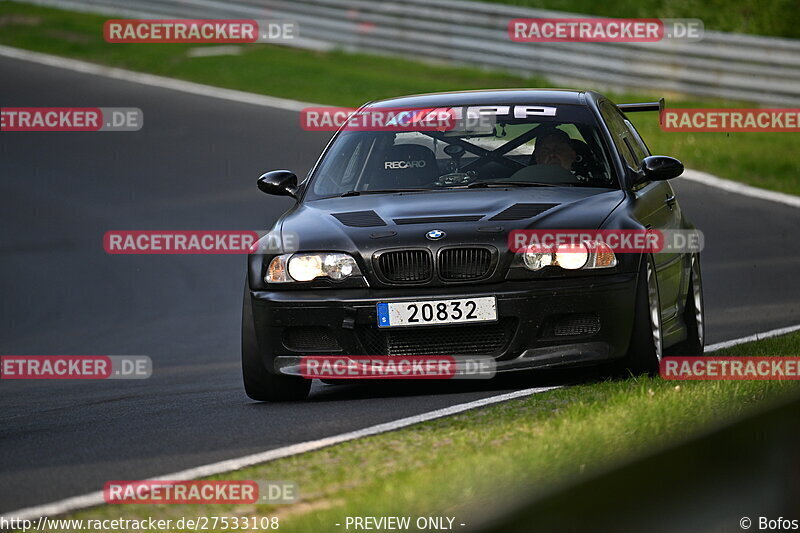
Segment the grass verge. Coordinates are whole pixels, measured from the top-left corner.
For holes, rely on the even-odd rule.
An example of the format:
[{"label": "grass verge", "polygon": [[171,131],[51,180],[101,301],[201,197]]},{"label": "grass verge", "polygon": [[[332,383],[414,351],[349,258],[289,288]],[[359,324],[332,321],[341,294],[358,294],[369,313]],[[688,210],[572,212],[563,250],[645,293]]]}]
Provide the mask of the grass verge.
[{"label": "grass verge", "polygon": [[[174,519],[198,516],[279,516],[281,531],[343,531],[345,516],[453,516],[457,529],[516,492],[518,486],[550,488],[557,484],[575,481],[679,441],[709,427],[735,419],[768,402],[799,391],[797,382],[742,381],[714,382],[678,382],[652,378],[641,378],[577,385],[342,444],[231,473],[214,479],[291,480],[298,484],[302,501],[288,505],[150,505],[106,506],[70,515],[75,519],[145,518],[149,516]],[[745,356],[783,356],[800,354],[800,333],[732,347],[714,355]]]},{"label": "grass verge", "polygon": [[[473,89],[547,86],[547,80],[475,69],[446,67],[393,58],[338,52],[323,53],[269,45],[242,46],[240,55],[191,58],[186,54],[193,45],[171,44],[108,44],[101,38],[104,17],[15,3],[0,2],[0,44],[7,45],[218,86],[329,105],[356,106],[370,100],[412,93]],[[795,156],[800,146],[796,133],[678,133],[661,131],[654,112],[632,116],[653,153],[676,156],[688,166],[756,186],[792,194],[800,194],[800,158]],[[743,105],[733,102],[671,98],[667,95],[669,107],[719,107]],[[655,94],[609,94],[618,102],[654,99]],[[47,105],[47,102],[14,102],[15,105]],[[136,102],[119,102],[121,106],[135,106]]]}]

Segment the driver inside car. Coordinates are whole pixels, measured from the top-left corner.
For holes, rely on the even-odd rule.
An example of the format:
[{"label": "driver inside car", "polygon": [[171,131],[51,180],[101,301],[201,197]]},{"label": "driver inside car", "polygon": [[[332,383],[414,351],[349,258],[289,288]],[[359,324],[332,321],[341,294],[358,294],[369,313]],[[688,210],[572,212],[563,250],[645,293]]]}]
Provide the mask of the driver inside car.
[{"label": "driver inside car", "polygon": [[541,165],[556,165],[566,170],[571,170],[573,164],[576,160],[577,154],[570,144],[570,139],[567,133],[561,130],[555,129],[546,133],[541,137],[537,139],[533,155],[535,163]]}]

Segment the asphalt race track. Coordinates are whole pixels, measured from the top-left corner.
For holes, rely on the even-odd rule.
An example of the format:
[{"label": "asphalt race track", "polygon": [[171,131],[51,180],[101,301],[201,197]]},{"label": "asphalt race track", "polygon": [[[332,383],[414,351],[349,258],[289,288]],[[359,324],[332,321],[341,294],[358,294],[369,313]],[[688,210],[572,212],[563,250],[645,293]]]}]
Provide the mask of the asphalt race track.
[{"label": "asphalt race track", "polygon": [[[260,194],[254,180],[265,170],[287,168],[304,177],[330,134],[301,131],[297,113],[187,94],[0,58],[0,106],[138,107],[144,111],[145,125],[140,132],[74,133],[0,133],[0,195],[2,202],[0,353],[10,355],[148,355],[154,360],[154,377],[138,381],[1,381],[0,390],[0,513],[101,489],[107,480],[139,479],[343,432],[563,377],[527,378],[525,382],[457,383],[440,386],[383,388],[315,385],[309,403],[260,404],[249,401],[242,390],[239,361],[239,335],[244,258],[236,255],[107,255],[102,248],[102,234],[111,229],[265,229],[292,201]],[[800,210],[676,180],[681,204],[707,237],[703,261],[709,344],[800,322],[800,243],[794,233],[800,225]]]}]

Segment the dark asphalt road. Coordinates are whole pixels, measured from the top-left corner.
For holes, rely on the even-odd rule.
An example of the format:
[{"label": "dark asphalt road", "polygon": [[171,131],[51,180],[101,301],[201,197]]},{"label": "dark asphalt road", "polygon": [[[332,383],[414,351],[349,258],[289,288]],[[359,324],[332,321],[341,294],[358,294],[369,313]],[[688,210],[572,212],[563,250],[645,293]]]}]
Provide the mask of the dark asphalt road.
[{"label": "dark asphalt road", "polygon": [[[241,386],[238,336],[244,261],[242,256],[109,256],[102,249],[102,235],[109,229],[265,229],[291,202],[260,194],[254,180],[264,169],[289,168],[304,176],[329,136],[301,131],[296,113],[195,96],[0,58],[0,106],[58,106],[137,107],[144,111],[145,127],[136,133],[0,133],[1,258],[0,354],[77,354],[150,355],[156,370],[149,381],[0,382],[0,513],[99,489],[109,479],[139,479],[330,435],[483,397],[534,382],[454,383],[443,390],[315,386],[309,402],[297,404],[256,404],[246,399]],[[681,204],[707,236],[703,263],[710,343],[800,322],[800,245],[793,233],[800,225],[800,211],[764,201],[753,200],[677,180]]]}]

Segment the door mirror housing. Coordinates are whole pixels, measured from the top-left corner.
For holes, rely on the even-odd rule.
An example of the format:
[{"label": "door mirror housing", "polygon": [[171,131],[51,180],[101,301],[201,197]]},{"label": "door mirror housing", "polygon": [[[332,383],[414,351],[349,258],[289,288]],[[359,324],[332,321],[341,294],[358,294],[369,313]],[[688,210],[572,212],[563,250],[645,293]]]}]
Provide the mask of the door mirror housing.
[{"label": "door mirror housing", "polygon": [[289,196],[298,200],[298,188],[297,177],[293,172],[286,170],[275,170],[264,174],[259,177],[257,181],[257,186],[262,192],[273,195],[284,196]]},{"label": "door mirror housing", "polygon": [[643,183],[649,181],[665,181],[680,176],[684,170],[683,164],[677,159],[667,156],[647,156],[642,162],[638,174],[638,178],[635,184]]}]

